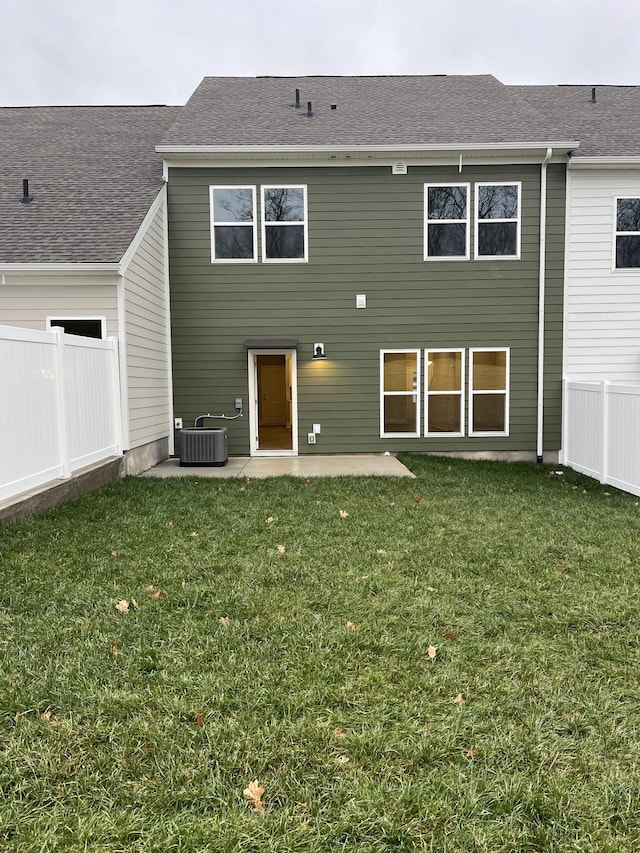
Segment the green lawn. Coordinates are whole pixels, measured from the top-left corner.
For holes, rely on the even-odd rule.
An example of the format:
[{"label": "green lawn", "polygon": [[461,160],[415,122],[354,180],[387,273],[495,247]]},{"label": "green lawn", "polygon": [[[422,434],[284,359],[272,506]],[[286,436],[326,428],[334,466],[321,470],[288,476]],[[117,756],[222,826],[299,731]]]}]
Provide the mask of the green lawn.
[{"label": "green lawn", "polygon": [[[40,853],[51,851],[383,851],[591,851],[617,853],[640,851],[640,501],[568,471],[559,477],[550,468],[405,456],[419,479],[372,478],[237,480],[126,480],[32,520],[0,529],[0,850]],[[265,789],[261,800],[251,802],[242,793],[254,779]]]}]

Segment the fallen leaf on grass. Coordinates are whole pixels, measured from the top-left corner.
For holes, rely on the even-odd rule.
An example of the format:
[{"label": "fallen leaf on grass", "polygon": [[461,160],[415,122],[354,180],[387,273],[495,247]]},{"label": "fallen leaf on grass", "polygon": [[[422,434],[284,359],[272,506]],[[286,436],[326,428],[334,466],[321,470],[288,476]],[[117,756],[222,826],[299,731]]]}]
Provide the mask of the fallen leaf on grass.
[{"label": "fallen leaf on grass", "polygon": [[194,531],[191,534],[192,537],[197,537],[199,535],[198,532]]},{"label": "fallen leaf on grass", "polygon": [[262,799],[265,792],[265,788],[259,784],[257,779],[249,783],[248,787],[244,789],[243,796],[248,800],[255,811],[263,811],[265,807],[265,804]]},{"label": "fallen leaf on grass", "polygon": [[562,574],[566,572],[566,568],[563,566],[558,566],[556,569],[557,573],[558,573]]},{"label": "fallen leaf on grass", "polygon": [[451,630],[447,630],[443,635],[443,639],[444,638],[451,641],[455,640],[457,636],[455,632]]},{"label": "fallen leaf on grass", "polygon": [[129,603],[125,600],[120,600],[115,604],[115,608],[119,613],[124,614],[128,613],[129,609]]},{"label": "fallen leaf on grass", "polygon": [[150,596],[154,599],[158,599],[165,596],[165,593],[161,590],[154,587],[155,586],[151,584],[146,587],[149,592]]},{"label": "fallen leaf on grass", "polygon": [[167,526],[169,529],[173,529],[174,528],[174,524],[171,520],[170,522],[168,522]]},{"label": "fallen leaf on grass", "polygon": [[338,738],[343,739],[347,737],[346,733],[340,728],[336,726],[333,733],[336,738]]},{"label": "fallen leaf on grass", "polygon": [[378,549],[376,553],[379,555],[385,555],[387,554],[386,550],[382,549]]},{"label": "fallen leaf on grass", "polygon": [[280,544],[280,545],[277,546],[277,551],[282,554],[286,552],[286,548],[285,546]]},{"label": "fallen leaf on grass", "polygon": [[473,749],[469,749],[466,753],[466,758],[470,760],[474,759],[475,758],[479,755],[479,750],[475,748],[471,748]]},{"label": "fallen leaf on grass", "polygon": [[357,623],[353,621],[347,621],[346,626],[348,629],[353,630],[357,627]]},{"label": "fallen leaf on grass", "polygon": [[116,550],[112,550],[111,555],[112,557],[116,557],[117,556],[117,552]]},{"label": "fallen leaf on grass", "polygon": [[421,502],[421,496],[419,495],[415,495],[414,497],[414,501],[417,503]]},{"label": "fallen leaf on grass", "polygon": [[118,640],[117,636],[114,636],[112,640],[112,653],[113,657],[117,657],[118,655]]},{"label": "fallen leaf on grass", "polygon": [[427,650],[427,654],[431,662],[435,661],[437,654],[437,648],[432,645],[430,645]]},{"label": "fallen leaf on grass", "polygon": [[453,699],[453,703],[458,704],[456,705],[462,706],[464,705],[466,700],[464,698],[462,693],[460,693]]},{"label": "fallen leaf on grass", "polygon": [[429,592],[430,592],[434,593],[438,591],[437,589],[430,586],[429,586],[425,589]]},{"label": "fallen leaf on grass", "polygon": [[47,710],[39,714],[40,719],[44,720],[45,722],[49,722],[51,719],[52,715],[52,711],[48,709]]},{"label": "fallen leaf on grass", "polygon": [[275,518],[271,516],[270,516],[264,521],[269,524],[274,522],[275,520]]},{"label": "fallen leaf on grass", "polygon": [[138,608],[139,610],[139,606],[136,600],[132,598],[130,603],[133,608],[137,610]]},{"label": "fallen leaf on grass", "polygon": [[341,510],[340,509],[339,514],[341,518],[345,518],[348,517],[349,513],[348,512],[344,510]]},{"label": "fallen leaf on grass", "polygon": [[336,761],[339,765],[344,766],[349,763],[350,759],[348,756],[344,755],[339,755],[336,757]]},{"label": "fallen leaf on grass", "polygon": [[205,723],[205,715],[202,713],[198,713],[195,718],[195,725],[199,727],[203,727]]},{"label": "fallen leaf on grass", "polygon": [[230,621],[229,617],[223,616],[219,617],[218,621],[220,625],[224,626],[228,625]]}]

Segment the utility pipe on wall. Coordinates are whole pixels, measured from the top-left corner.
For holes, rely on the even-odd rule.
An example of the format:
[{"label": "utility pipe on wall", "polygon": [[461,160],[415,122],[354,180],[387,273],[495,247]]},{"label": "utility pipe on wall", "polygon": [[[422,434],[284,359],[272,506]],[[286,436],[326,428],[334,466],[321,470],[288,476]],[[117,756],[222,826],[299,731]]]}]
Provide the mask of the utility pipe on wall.
[{"label": "utility pipe on wall", "polygon": [[552,150],[549,146],[541,166],[540,215],[540,235],[538,317],[538,366],[537,389],[537,430],[536,453],[538,464],[543,462],[543,425],[544,403],[545,310],[545,278],[546,256],[546,219],[547,197],[547,165],[552,155]]}]

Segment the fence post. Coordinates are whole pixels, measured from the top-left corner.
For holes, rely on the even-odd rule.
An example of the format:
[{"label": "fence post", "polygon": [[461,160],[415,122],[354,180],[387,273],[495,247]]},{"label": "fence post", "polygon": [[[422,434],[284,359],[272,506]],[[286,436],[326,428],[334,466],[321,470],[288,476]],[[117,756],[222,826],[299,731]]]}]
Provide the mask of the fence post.
[{"label": "fence post", "polygon": [[608,381],[602,381],[601,385],[602,387],[602,470],[600,480],[601,483],[607,483],[608,473],[608,460],[609,452],[608,448],[609,442],[609,383]]},{"label": "fence post", "polygon": [[122,453],[123,438],[120,382],[118,340],[114,337],[109,337],[108,340],[111,346],[111,358],[110,362],[112,391],[113,399],[113,414],[115,441],[118,453]]},{"label": "fence post", "polygon": [[51,330],[55,336],[56,344],[56,400],[58,417],[59,449],[62,468],[62,479],[68,479],[72,475],[67,433],[66,398],[64,356],[64,331],[62,327],[55,327]]}]

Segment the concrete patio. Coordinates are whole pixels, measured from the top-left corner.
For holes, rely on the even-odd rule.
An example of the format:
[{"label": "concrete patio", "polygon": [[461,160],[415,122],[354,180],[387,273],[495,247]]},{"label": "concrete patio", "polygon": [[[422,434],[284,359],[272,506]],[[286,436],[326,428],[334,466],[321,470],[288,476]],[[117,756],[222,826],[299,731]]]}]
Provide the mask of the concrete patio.
[{"label": "concrete patio", "polygon": [[230,457],[227,464],[221,467],[180,467],[178,459],[168,459],[139,476],[162,478],[192,476],[212,478],[231,478],[235,477],[262,478],[287,475],[307,478],[318,477],[359,476],[375,476],[416,477],[395,456],[380,454],[346,454],[342,455],[310,455],[294,457]]}]

